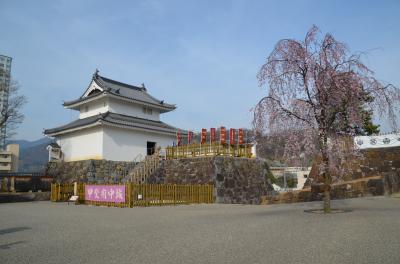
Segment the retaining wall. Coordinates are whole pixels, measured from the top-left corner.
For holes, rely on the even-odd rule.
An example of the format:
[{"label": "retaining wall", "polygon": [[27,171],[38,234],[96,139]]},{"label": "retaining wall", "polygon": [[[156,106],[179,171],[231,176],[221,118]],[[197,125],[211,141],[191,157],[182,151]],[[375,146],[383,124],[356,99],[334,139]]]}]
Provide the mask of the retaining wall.
[{"label": "retaining wall", "polygon": [[82,182],[99,183],[123,183],[127,181],[130,170],[135,166],[134,162],[113,161],[107,160],[81,160],[83,161],[61,162],[48,162],[46,170],[46,175],[54,176],[55,182],[62,183]]},{"label": "retaining wall", "polygon": [[223,157],[205,157],[164,160],[156,173],[148,179],[149,183],[186,184],[213,184],[215,187],[215,200],[218,203],[260,204],[262,200],[273,192],[273,188],[267,181],[267,176],[269,168],[266,162],[258,159]]},{"label": "retaining wall", "polygon": [[[344,179],[345,181],[349,181],[372,177],[380,177],[380,179],[376,180],[375,184],[384,186],[383,193],[390,194],[400,192],[400,147],[391,147],[389,148],[382,148],[362,150],[361,152],[363,157],[360,159],[351,161],[351,165],[352,171]],[[316,161],[310,173],[310,178],[314,179],[318,182],[323,180],[318,178],[318,169],[319,163]],[[310,181],[306,181],[305,188],[310,187]]]}]

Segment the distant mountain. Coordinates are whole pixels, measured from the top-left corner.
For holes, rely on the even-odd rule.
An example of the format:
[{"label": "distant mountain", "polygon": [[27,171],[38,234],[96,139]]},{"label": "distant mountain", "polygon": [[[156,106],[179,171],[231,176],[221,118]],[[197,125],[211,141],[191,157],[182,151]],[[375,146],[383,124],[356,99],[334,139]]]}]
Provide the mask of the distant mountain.
[{"label": "distant mountain", "polygon": [[34,141],[20,140],[11,140],[6,143],[9,144],[18,144],[20,145],[20,149],[23,149],[33,147],[44,144],[48,144],[53,141],[51,140],[53,139],[45,137]]},{"label": "distant mountain", "polygon": [[52,141],[50,138],[42,138],[36,141],[18,140],[12,140],[7,143],[10,144],[19,144],[20,146],[19,170],[19,171],[24,172],[43,172],[48,161],[48,152],[46,148]]}]

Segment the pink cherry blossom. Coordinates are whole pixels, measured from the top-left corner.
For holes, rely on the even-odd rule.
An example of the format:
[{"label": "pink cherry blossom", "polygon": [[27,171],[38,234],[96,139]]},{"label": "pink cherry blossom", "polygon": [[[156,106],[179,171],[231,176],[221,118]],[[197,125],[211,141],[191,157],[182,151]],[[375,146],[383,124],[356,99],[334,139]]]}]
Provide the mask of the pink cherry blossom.
[{"label": "pink cherry blossom", "polygon": [[[316,26],[312,26],[303,40],[283,39],[278,42],[257,75],[260,86],[267,86],[268,95],[261,99],[254,109],[254,118],[253,122],[256,134],[279,134],[288,135],[285,147],[284,158],[288,160],[298,159],[301,152],[310,154],[314,153],[320,157],[321,163],[319,173],[326,186],[330,186],[333,180],[339,180],[346,172],[346,162],[350,159],[358,156],[349,140],[363,124],[363,114],[361,110],[370,110],[381,116],[387,116],[393,128],[397,128],[395,112],[400,98],[400,90],[390,84],[385,84],[375,78],[373,72],[361,60],[361,54],[349,54],[349,50],[345,44],[337,40],[330,34],[322,35],[320,31]],[[324,205],[325,212],[330,212],[330,190],[326,187]],[[365,100],[368,95],[374,100]]]}]

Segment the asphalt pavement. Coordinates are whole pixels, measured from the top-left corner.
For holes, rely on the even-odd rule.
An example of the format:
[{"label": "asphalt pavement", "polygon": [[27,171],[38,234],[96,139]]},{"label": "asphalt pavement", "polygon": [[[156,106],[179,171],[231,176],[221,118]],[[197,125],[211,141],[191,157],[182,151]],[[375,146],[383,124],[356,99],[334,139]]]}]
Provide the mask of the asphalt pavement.
[{"label": "asphalt pavement", "polygon": [[0,204],[0,264],[29,263],[33,264],[58,263],[229,263],[400,263],[400,198],[372,197],[333,201],[334,207],[353,210],[350,212],[327,215],[303,212],[309,209],[319,208],[323,205],[319,202],[278,205],[224,205],[220,204],[133,208],[113,208],[45,202],[33,202]]}]

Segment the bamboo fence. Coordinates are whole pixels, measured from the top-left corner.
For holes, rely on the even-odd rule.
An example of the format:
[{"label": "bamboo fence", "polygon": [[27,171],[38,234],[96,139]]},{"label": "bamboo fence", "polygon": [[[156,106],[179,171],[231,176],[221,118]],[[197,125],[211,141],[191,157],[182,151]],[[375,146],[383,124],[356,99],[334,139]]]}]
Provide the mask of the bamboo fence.
[{"label": "bamboo fence", "polygon": [[[123,207],[146,206],[161,206],[166,205],[189,204],[212,203],[214,202],[214,185],[182,185],[160,184],[137,184],[129,183],[125,184],[125,202],[108,202],[92,201],[85,198],[85,184],[79,183],[77,185],[77,193],[78,199],[76,203],[81,204],[104,206]],[[51,184],[51,201],[57,202],[60,201],[67,201],[74,193],[74,184]],[[102,186],[107,184],[98,184]],[[109,184],[113,186],[118,184]]]}]

